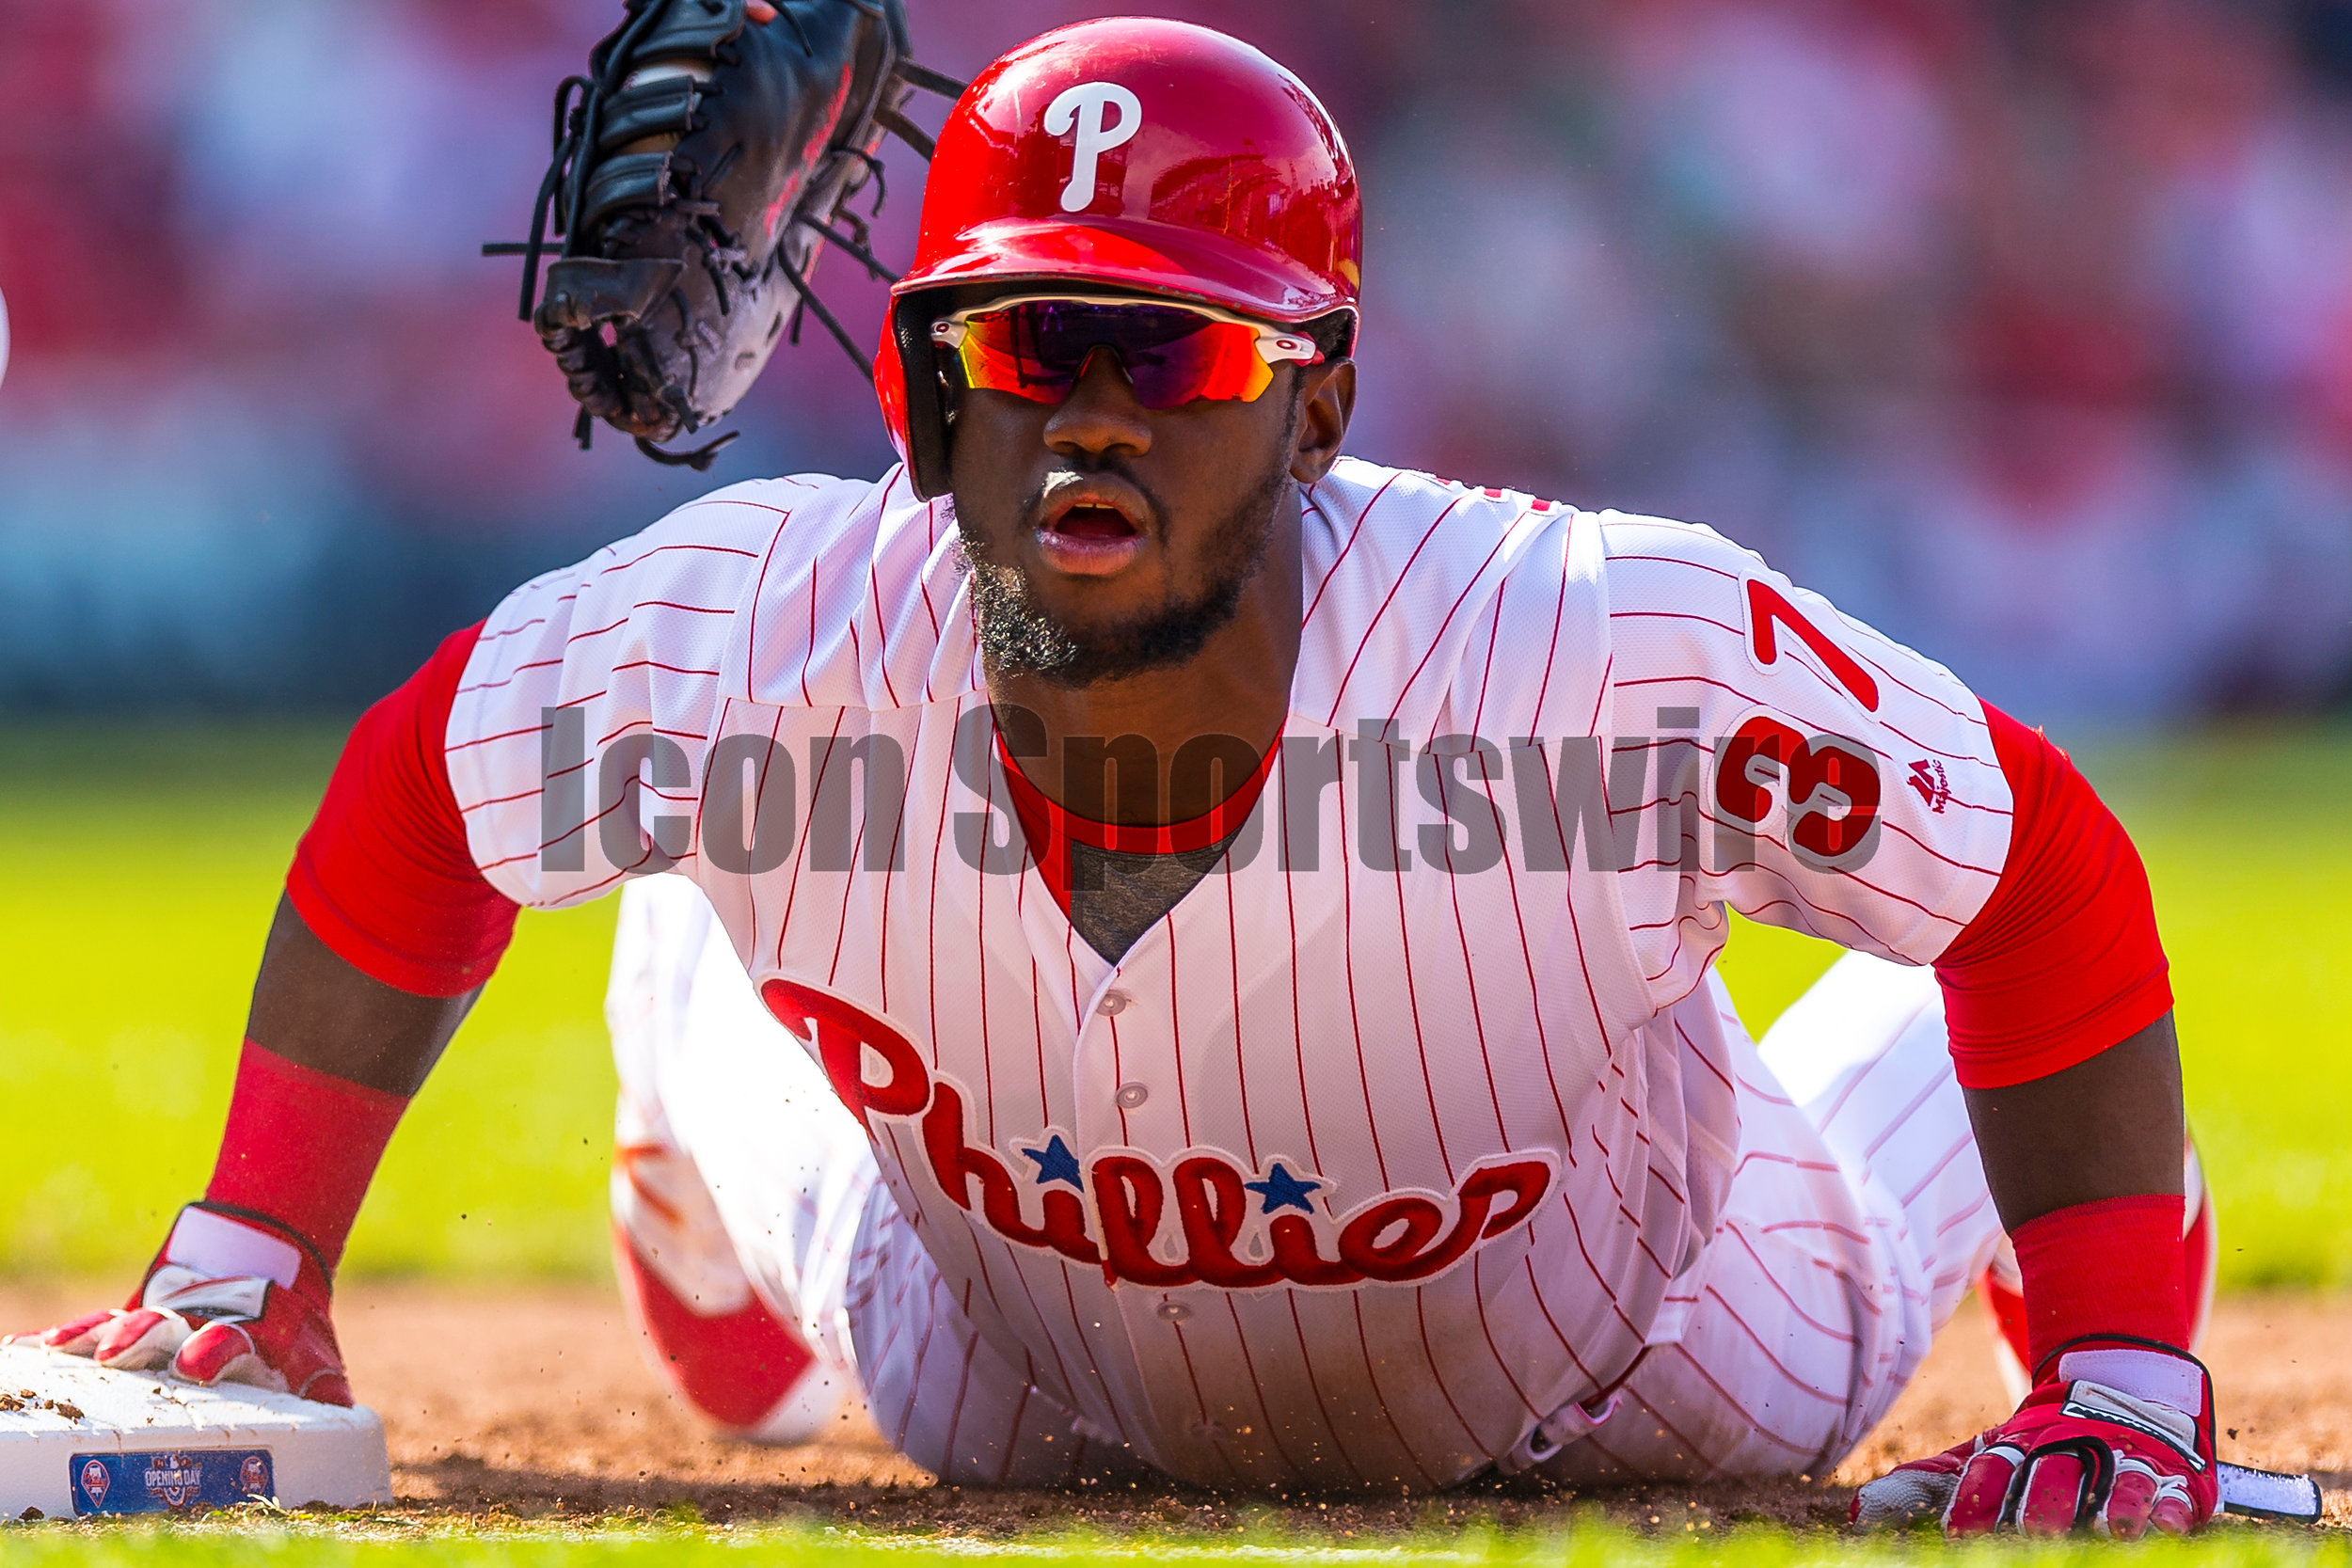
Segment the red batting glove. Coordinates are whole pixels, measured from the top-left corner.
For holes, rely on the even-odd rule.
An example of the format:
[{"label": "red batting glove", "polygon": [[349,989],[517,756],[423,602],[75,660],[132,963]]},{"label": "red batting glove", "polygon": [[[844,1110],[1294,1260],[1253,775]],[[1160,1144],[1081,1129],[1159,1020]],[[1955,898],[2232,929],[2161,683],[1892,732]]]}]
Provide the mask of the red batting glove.
[{"label": "red batting glove", "polygon": [[1849,1517],[1859,1528],[1911,1524],[1936,1516],[1950,1536],[1979,1534],[2004,1529],[2054,1537],[2080,1529],[2129,1541],[2152,1531],[2189,1534],[2208,1523],[2220,1507],[2210,1379],[2201,1364],[2186,1354],[2151,1341],[2092,1337],[2064,1344],[2044,1365],[2053,1369],[2003,1425],[1929,1459],[1905,1464],[1858,1489]]},{"label": "red batting glove", "polygon": [[330,1321],[331,1280],[311,1249],[296,1233],[258,1213],[195,1203],[183,1210],[166,1244],[130,1304],[124,1309],[97,1312],[25,1338],[119,1370],[158,1370],[203,1386],[224,1382],[245,1384],[342,1407],[354,1403]]}]

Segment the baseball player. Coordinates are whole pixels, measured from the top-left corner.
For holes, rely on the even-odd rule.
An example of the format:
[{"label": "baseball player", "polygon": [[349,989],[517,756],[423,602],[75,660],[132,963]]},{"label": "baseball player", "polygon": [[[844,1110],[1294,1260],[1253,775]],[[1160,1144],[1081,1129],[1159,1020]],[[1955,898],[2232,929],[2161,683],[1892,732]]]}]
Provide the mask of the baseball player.
[{"label": "baseball player", "polygon": [[[265,951],[219,1163],[204,1200],[183,1211],[131,1307],[51,1330],[48,1342],[119,1364],[350,1399],[329,1322],[331,1275],[385,1140],[505,946],[517,906],[562,907],[628,887],[611,1006],[623,1085],[614,1200],[625,1281],[665,1365],[720,1425],[780,1439],[813,1431],[852,1392],[911,1459],[961,1484],[1081,1484],[1150,1472],[1229,1489],[1424,1490],[1494,1471],[1561,1481],[1824,1473],[1881,1418],[1968,1284],[2011,1248],[2029,1392],[1999,1428],[1862,1489],[1857,1518],[1940,1517],[1950,1529],[2192,1530],[2216,1512],[2213,1396],[2190,1346],[2201,1303],[2167,971],[2138,857],[2063,753],[1927,659],[1851,619],[1706,528],[1567,506],[1342,456],[1355,391],[1361,216],[1345,144],[1307,87],[1256,50],[1199,26],[1115,18],[1053,31],[1007,54],[962,94],[939,138],[914,269],[893,288],[875,380],[903,462],[875,482],[804,476],[736,483],[512,594],[359,721],[298,852]],[[1730,907],[1854,950],[1756,1046],[1713,974]]]}]

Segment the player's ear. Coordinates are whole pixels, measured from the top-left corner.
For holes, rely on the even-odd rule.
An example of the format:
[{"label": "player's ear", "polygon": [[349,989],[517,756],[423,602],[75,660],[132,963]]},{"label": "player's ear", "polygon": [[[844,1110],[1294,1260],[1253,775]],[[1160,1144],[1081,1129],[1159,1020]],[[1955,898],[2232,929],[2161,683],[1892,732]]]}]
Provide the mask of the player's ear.
[{"label": "player's ear", "polygon": [[1289,471],[1300,483],[1311,483],[1323,478],[1340,456],[1352,413],[1356,390],[1356,366],[1351,358],[1337,358],[1298,369],[1300,405]]}]

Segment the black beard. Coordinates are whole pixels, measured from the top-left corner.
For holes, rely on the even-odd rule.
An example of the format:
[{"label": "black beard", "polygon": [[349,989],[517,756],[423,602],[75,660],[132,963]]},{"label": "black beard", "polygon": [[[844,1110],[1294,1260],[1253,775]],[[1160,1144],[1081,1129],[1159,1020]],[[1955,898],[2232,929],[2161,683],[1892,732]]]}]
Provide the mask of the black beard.
[{"label": "black beard", "polygon": [[966,534],[961,545],[971,566],[971,593],[977,635],[987,668],[995,675],[1031,675],[1066,689],[1077,689],[1188,662],[1201,651],[1209,638],[1235,618],[1244,593],[1263,566],[1273,534],[1275,510],[1290,479],[1286,462],[1278,462],[1211,532],[1205,558],[1217,564],[1215,575],[1189,597],[1169,600],[1120,625],[1080,630],[1055,618],[1037,602],[1026,572],[1015,563],[992,558],[981,542]]}]

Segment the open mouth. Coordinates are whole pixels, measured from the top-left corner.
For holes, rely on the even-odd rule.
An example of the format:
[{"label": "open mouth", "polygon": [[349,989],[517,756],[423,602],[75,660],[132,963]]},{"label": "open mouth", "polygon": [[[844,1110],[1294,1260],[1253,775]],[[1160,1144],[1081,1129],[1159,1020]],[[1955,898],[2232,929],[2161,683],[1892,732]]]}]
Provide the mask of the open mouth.
[{"label": "open mouth", "polygon": [[1087,501],[1072,508],[1048,523],[1048,531],[1071,540],[1089,543],[1120,541],[1136,536],[1139,531],[1127,516],[1114,507]]}]

